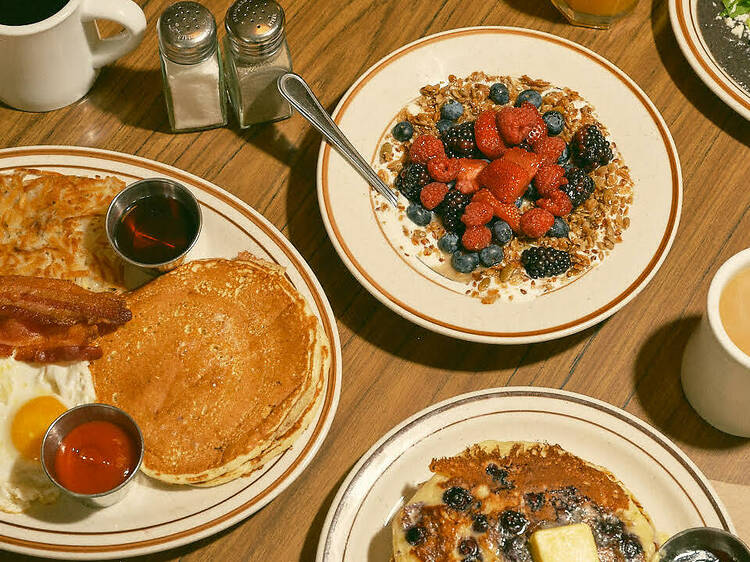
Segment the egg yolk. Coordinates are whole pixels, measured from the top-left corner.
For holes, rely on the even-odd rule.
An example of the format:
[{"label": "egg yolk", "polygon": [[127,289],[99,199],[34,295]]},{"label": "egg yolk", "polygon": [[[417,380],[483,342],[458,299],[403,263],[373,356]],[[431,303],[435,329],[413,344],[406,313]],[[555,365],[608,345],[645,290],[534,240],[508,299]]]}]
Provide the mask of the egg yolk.
[{"label": "egg yolk", "polygon": [[49,426],[56,418],[68,409],[54,396],[40,396],[27,401],[15,414],[11,427],[11,439],[13,444],[22,456],[30,460],[39,460],[42,440]]}]

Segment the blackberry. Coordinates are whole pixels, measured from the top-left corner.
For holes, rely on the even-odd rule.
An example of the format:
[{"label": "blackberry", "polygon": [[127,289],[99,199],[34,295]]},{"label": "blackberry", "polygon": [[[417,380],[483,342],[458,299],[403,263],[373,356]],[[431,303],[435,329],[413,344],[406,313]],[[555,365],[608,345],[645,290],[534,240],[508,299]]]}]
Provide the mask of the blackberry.
[{"label": "blackberry", "polygon": [[536,278],[549,277],[562,274],[571,267],[571,261],[570,256],[567,252],[549,247],[532,247],[523,251],[521,257],[521,261],[529,277]]},{"label": "blackberry", "polygon": [[404,166],[395,181],[395,187],[408,199],[419,203],[421,190],[426,184],[432,181],[426,166],[422,164],[415,163],[411,163]]},{"label": "blackberry", "polygon": [[453,486],[445,491],[442,498],[444,503],[453,509],[460,511],[464,511],[470,505],[473,500],[473,498],[468,490],[457,486]]},{"label": "blackberry", "polygon": [[599,166],[605,165],[613,159],[613,153],[610,144],[604,137],[601,131],[596,125],[590,124],[578,130],[575,134],[572,143],[573,154],[577,163],[583,168],[588,171],[592,171]]},{"label": "blackberry", "polygon": [[500,517],[500,522],[503,529],[512,535],[519,535],[525,532],[528,525],[528,521],[524,515],[519,512],[511,510],[505,510]]},{"label": "blackberry", "polygon": [[425,540],[427,532],[425,527],[421,526],[415,526],[406,530],[405,535],[407,542],[413,546],[416,546],[420,544]]},{"label": "blackberry", "polygon": [[570,199],[575,209],[577,207],[589,198],[595,189],[595,185],[593,179],[584,172],[581,168],[572,167],[565,172],[568,183],[559,187]]},{"label": "blackberry", "polygon": [[463,214],[466,207],[471,201],[471,195],[462,193],[455,189],[450,191],[436,209],[436,212],[441,216],[444,228],[449,232],[461,232],[465,226],[460,219]]},{"label": "blackberry", "polygon": [[474,155],[476,151],[476,145],[474,133],[474,122],[465,122],[448,129],[442,137],[443,142],[446,148],[446,154],[450,157],[470,157]]}]

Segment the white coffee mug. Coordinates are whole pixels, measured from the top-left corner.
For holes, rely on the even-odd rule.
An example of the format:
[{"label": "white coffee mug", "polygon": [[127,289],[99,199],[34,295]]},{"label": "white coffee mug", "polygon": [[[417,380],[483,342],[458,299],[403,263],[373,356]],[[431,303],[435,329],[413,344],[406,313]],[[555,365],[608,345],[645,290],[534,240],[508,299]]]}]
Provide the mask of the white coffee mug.
[{"label": "white coffee mug", "polygon": [[719,268],[710,285],[707,300],[707,310],[695,332],[691,335],[684,352],[682,366],[682,383],[684,392],[691,405],[704,419],[721,431],[743,437],[750,437],[750,358],[729,337],[720,318],[719,304],[721,294],[728,281],[742,269],[750,267],[750,249],[746,249],[732,257]]},{"label": "white coffee mug", "polygon": [[[29,111],[48,111],[65,106],[81,98],[89,91],[97,76],[99,69],[136,48],[146,29],[145,15],[139,6],[131,0],[69,0],[58,12],[39,22],[19,26],[0,25],[0,101],[14,108]],[[94,19],[110,20],[121,24],[125,30],[112,38],[100,39]]]}]

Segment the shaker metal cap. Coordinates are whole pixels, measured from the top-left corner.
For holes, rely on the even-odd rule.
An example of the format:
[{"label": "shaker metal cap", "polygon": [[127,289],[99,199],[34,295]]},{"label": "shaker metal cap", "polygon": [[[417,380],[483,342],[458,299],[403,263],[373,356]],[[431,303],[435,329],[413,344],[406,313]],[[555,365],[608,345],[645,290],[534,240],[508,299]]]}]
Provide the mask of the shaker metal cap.
[{"label": "shaker metal cap", "polygon": [[161,15],[157,24],[159,43],[160,48],[168,59],[179,64],[193,64],[203,61],[213,53],[217,44],[217,32],[215,20],[211,12],[199,3],[191,1],[182,1],[169,6]]},{"label": "shaker metal cap", "polygon": [[276,50],[283,40],[284,36],[284,12],[280,5],[273,0],[237,0],[228,10],[225,20],[225,27],[232,46],[241,52],[256,55],[268,54]]}]

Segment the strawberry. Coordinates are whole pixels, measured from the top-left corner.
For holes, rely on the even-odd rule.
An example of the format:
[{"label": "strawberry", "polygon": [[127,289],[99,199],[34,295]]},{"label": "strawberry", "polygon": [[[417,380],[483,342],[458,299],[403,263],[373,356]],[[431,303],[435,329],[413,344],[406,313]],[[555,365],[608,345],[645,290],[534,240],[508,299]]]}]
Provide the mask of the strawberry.
[{"label": "strawberry", "polygon": [[476,119],[474,129],[476,145],[479,150],[488,158],[493,159],[497,159],[504,153],[507,148],[499,135],[496,123],[496,116],[494,110],[489,109],[481,113]]},{"label": "strawberry", "polygon": [[478,201],[474,201],[472,198],[472,202],[468,204],[461,218],[461,221],[468,226],[479,226],[487,224],[493,218],[493,209],[491,205]]},{"label": "strawberry", "polygon": [[481,186],[488,188],[493,195],[501,202],[506,203],[514,203],[516,199],[524,193],[528,184],[528,174],[523,168],[505,157],[489,163],[479,175],[477,180]]},{"label": "strawberry", "polygon": [[547,233],[554,223],[554,215],[545,209],[539,208],[533,208],[522,214],[520,221],[520,227],[522,232],[527,236],[533,238],[538,238],[543,236]]},{"label": "strawberry", "polygon": [[448,186],[446,184],[438,182],[432,182],[423,187],[420,194],[420,199],[424,207],[429,210],[433,210],[443,201],[449,190]]},{"label": "strawberry", "polygon": [[542,166],[546,165],[555,164],[558,160],[563,152],[566,144],[564,140],[559,137],[553,137],[543,136],[531,142],[531,144],[534,152],[541,157]]},{"label": "strawberry", "polygon": [[572,211],[573,207],[571,200],[568,195],[557,188],[549,193],[543,198],[539,199],[536,203],[538,207],[545,209],[556,216],[564,216],[568,214]]},{"label": "strawberry", "polygon": [[460,170],[460,163],[458,159],[441,156],[437,156],[429,161],[427,165],[429,175],[435,180],[439,182],[449,182],[455,180]]},{"label": "strawberry", "polygon": [[526,171],[527,176],[526,185],[530,182],[535,175],[540,165],[540,158],[536,154],[529,152],[517,147],[507,150],[503,158],[508,160],[517,164]]},{"label": "strawberry", "polygon": [[538,192],[541,196],[545,196],[562,185],[568,184],[568,180],[565,176],[565,169],[561,166],[555,164],[543,166],[539,169],[534,179],[534,183]]},{"label": "strawberry", "polygon": [[497,200],[488,189],[482,189],[473,195],[472,202],[478,201],[490,205],[492,208],[494,216],[498,217],[506,222],[510,225],[511,229],[517,232],[520,228],[520,213],[517,207],[513,204],[503,203]]},{"label": "strawberry", "polygon": [[482,170],[487,166],[487,162],[482,160],[459,158],[460,169],[456,179],[456,189],[461,192],[466,194],[476,192],[480,187],[477,179]]},{"label": "strawberry", "polygon": [[438,138],[428,135],[421,135],[415,139],[410,148],[409,155],[412,162],[422,164],[426,164],[433,158],[440,156],[445,156],[444,144]]},{"label": "strawberry", "polygon": [[[504,107],[496,114],[496,122],[500,135],[507,146],[520,145],[533,129],[541,130],[539,124],[545,125],[538,111],[535,106],[528,102],[524,102],[520,107]],[[544,131],[546,135],[546,127]]]},{"label": "strawberry", "polygon": [[462,237],[462,243],[465,248],[471,251],[478,251],[483,249],[489,245],[492,239],[492,235],[489,227],[483,226],[471,226],[467,228]]}]

